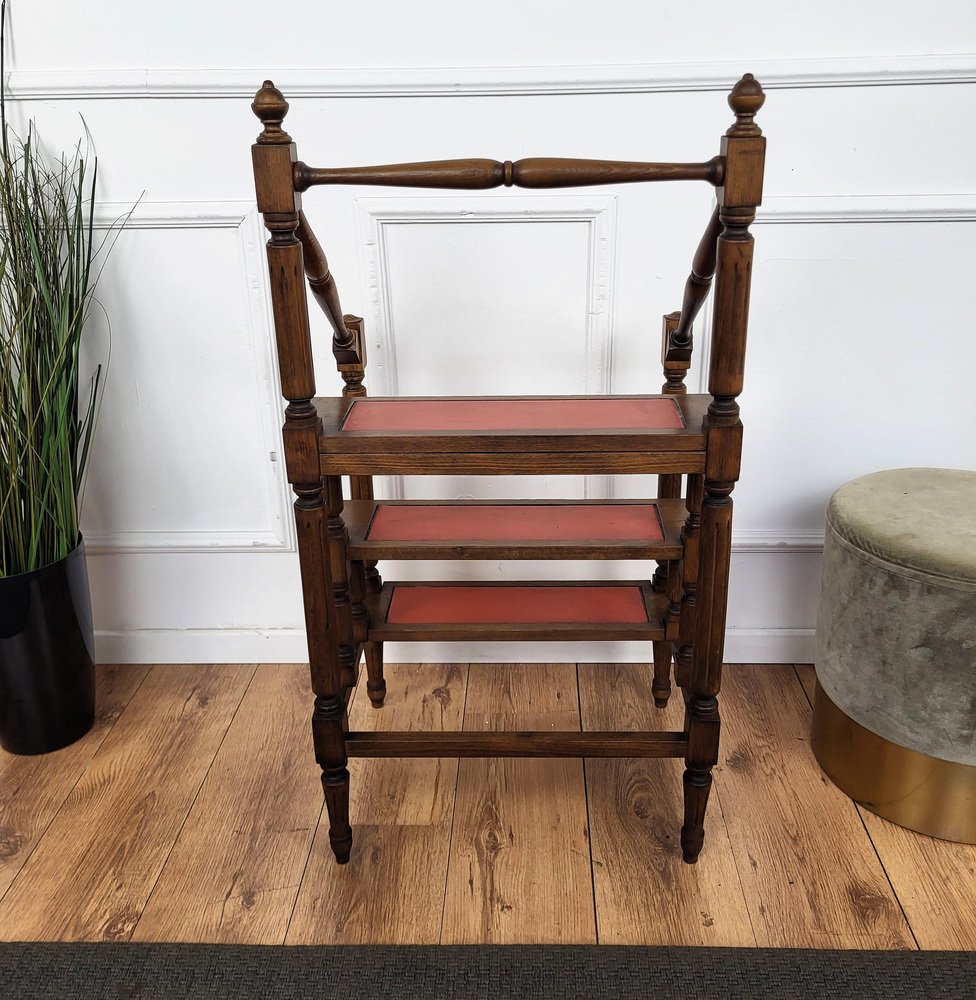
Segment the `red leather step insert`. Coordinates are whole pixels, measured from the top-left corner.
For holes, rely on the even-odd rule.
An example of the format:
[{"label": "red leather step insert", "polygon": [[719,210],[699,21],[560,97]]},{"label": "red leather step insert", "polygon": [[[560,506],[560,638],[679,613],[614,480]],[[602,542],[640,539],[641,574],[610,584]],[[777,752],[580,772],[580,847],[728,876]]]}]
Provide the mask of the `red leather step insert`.
[{"label": "red leather step insert", "polygon": [[644,624],[648,619],[641,589],[636,586],[456,586],[419,585],[415,586],[395,586],[387,615],[388,624],[443,624],[567,622]]},{"label": "red leather step insert", "polygon": [[457,431],[568,431],[681,429],[683,424],[679,410],[672,400],[655,398],[600,397],[596,398],[522,399],[518,398],[493,399],[355,400],[342,424],[341,431],[430,432]]},{"label": "red leather step insert", "polygon": [[377,508],[366,535],[368,540],[385,542],[470,541],[558,542],[563,541],[662,541],[663,535],[656,507],[652,504],[607,504],[589,505],[536,504],[394,505],[380,503]]}]

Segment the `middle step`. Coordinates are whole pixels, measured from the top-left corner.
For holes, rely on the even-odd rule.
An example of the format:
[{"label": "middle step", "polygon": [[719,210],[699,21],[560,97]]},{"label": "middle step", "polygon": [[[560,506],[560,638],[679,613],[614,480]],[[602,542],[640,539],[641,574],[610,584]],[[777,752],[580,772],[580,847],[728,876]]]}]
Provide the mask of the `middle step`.
[{"label": "middle step", "polygon": [[619,501],[347,501],[343,513],[349,533],[349,554],[352,559],[651,559],[662,561],[681,558],[680,530],[687,513],[683,500]]},{"label": "middle step", "polygon": [[369,618],[368,638],[373,641],[398,640],[406,641],[497,640],[544,641],[555,639],[588,640],[660,640],[665,638],[663,619],[667,603],[665,595],[653,593],[647,581],[533,582],[490,583],[385,583],[380,593],[366,596]]}]

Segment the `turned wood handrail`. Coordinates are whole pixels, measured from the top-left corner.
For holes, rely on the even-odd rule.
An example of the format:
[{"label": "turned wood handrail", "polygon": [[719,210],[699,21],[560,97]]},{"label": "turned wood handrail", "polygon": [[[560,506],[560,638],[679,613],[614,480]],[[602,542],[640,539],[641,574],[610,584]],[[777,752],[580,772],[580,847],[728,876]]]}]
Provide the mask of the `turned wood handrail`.
[{"label": "turned wood handrail", "polygon": [[303,211],[299,211],[296,235],[302,245],[303,255],[303,267],[310,289],[333,329],[333,350],[339,360],[339,355],[356,351],[356,339],[345,323],[336,285],[331,273],[326,256],[316,236],[308,223]]},{"label": "turned wood handrail", "polygon": [[673,330],[669,329],[664,361],[690,361],[692,349],[692,326],[708,294],[715,273],[717,254],[717,241],[722,229],[718,206],[716,206],[694,255],[691,272],[685,284],[681,309],[677,324]]},{"label": "turned wood handrail", "polygon": [[680,180],[703,180],[720,187],[724,176],[724,158],[717,156],[703,163],[661,163],[558,158],[531,158],[503,162],[490,159],[459,159],[356,167],[314,168],[299,161],[294,164],[294,188],[303,192],[312,186],[328,184],[351,184],[460,189],[486,189],[500,186],[530,188],[559,188],[621,183]]}]

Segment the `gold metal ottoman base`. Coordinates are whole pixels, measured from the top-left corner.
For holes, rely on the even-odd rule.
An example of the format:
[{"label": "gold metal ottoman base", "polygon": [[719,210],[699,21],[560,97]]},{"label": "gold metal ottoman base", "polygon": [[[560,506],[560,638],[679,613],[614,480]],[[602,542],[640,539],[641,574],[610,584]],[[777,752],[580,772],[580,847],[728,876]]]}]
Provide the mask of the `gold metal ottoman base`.
[{"label": "gold metal ottoman base", "polygon": [[818,683],[816,689],[812,734],[812,751],[821,767],[834,784],[858,803],[893,823],[930,836],[957,842],[976,844],[976,767],[934,758],[894,743],[868,730],[846,715],[826,694]]}]

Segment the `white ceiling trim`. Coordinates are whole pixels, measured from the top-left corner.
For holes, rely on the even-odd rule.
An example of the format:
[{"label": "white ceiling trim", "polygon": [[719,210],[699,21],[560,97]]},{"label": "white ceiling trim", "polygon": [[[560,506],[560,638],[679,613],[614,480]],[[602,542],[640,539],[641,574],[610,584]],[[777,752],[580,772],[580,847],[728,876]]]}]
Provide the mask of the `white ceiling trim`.
[{"label": "white ceiling trim", "polygon": [[976,82],[976,53],[905,55],[773,60],[743,58],[732,62],[538,66],[331,68],[206,68],[15,70],[8,75],[8,95],[19,100],[194,98],[242,98],[252,96],[265,78],[271,77],[290,98],[440,97],[679,92],[726,90],[746,71],[753,72],[766,89],[789,89],[947,84],[960,84]]}]

